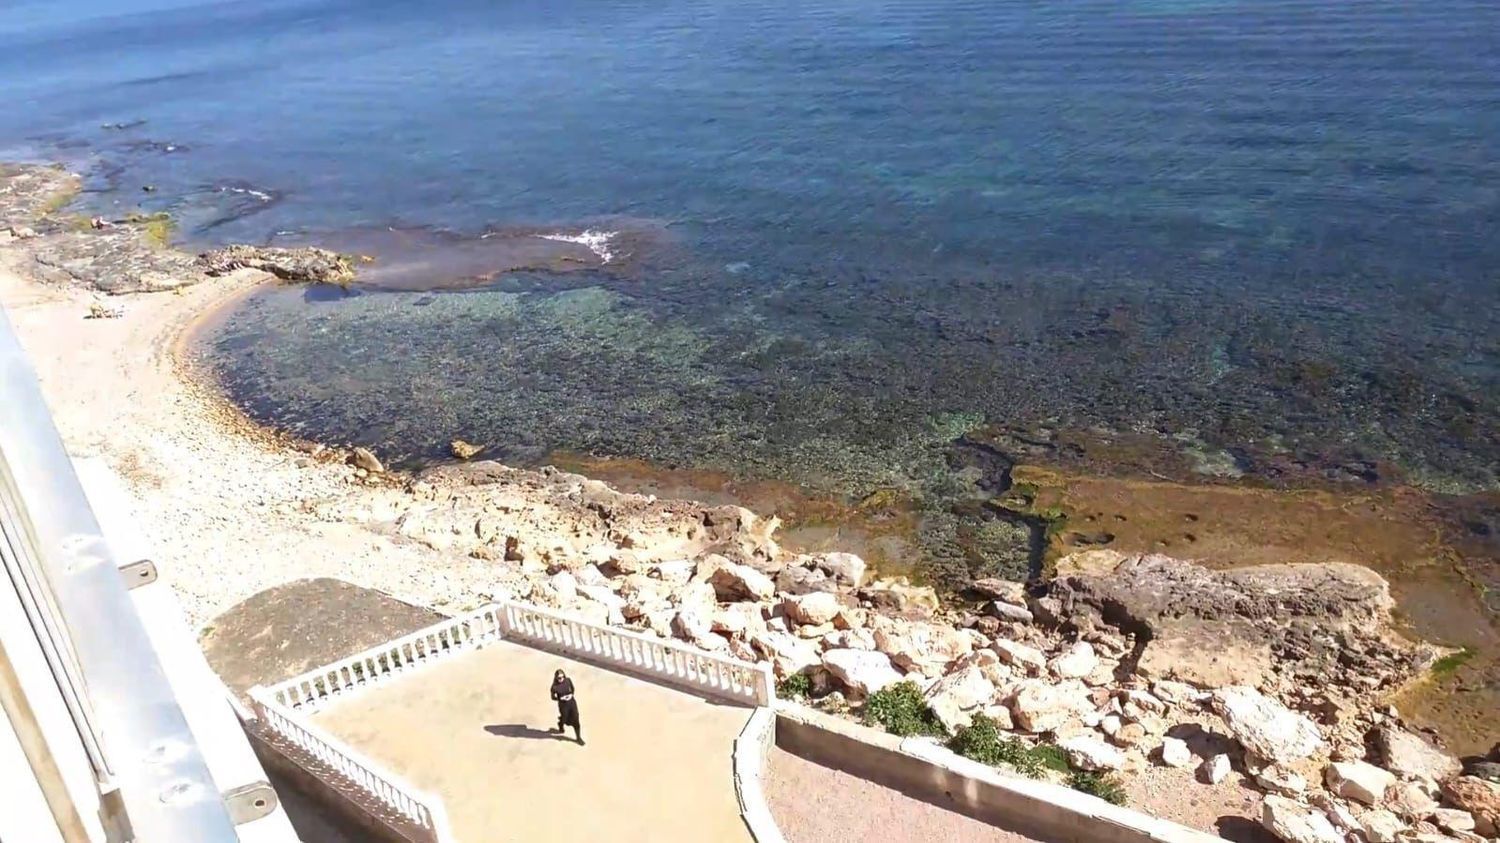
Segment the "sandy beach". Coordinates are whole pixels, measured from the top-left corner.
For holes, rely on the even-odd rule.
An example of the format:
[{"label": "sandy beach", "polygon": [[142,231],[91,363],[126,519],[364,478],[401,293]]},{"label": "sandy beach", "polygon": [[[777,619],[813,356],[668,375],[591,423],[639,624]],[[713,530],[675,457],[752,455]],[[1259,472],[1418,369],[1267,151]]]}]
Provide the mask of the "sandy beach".
[{"label": "sandy beach", "polygon": [[144,534],[153,540],[160,575],[176,589],[193,623],[202,624],[237,601],[289,579],[328,576],[375,588],[412,602],[442,608],[476,598],[493,584],[489,564],[453,555],[434,565],[435,552],[422,544],[398,541],[361,526],[310,517],[312,502],[344,499],[361,491],[351,466],[311,459],[254,429],[190,372],[180,354],[186,334],[206,315],[269,277],[253,271],[169,293],[133,296],[110,302],[124,307],[121,319],[86,319],[93,296],[77,288],[37,284],[22,275],[9,256],[0,255],[0,299],[30,357],[67,448],[76,456],[101,457],[125,478],[133,492]]}]

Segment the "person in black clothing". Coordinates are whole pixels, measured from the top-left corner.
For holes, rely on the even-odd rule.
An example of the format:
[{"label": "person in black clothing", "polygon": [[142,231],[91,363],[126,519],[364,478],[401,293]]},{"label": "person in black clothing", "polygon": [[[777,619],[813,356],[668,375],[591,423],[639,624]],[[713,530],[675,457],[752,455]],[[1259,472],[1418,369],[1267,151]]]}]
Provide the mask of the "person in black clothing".
[{"label": "person in black clothing", "polygon": [[581,729],[577,704],[575,698],[575,690],[572,682],[560,668],[555,673],[550,691],[552,700],[556,701],[558,708],[558,725],[555,731],[561,735],[567,726],[571,726],[575,733],[575,739],[581,746],[584,742],[581,736]]}]

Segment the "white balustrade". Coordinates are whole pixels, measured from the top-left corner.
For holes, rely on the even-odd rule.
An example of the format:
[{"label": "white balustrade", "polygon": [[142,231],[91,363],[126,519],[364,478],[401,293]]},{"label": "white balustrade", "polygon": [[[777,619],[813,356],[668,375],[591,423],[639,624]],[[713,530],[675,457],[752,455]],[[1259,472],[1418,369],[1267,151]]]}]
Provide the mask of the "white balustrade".
[{"label": "white balustrade", "polygon": [[266,729],[339,778],[333,786],[356,789],[357,793],[425,832],[436,843],[450,843],[452,838],[441,800],[406,783],[310,721],[309,714],[338,696],[497,640],[510,639],[570,653],[737,702],[766,706],[774,699],[771,670],[767,664],[755,664],[627,630],[594,624],[521,602],[490,604],[267,688],[255,687],[250,693],[255,713]]},{"label": "white balustrade", "polygon": [[467,614],[451,618],[350,657],[313,670],[273,686],[269,691],[277,702],[292,710],[315,709],[348,691],[399,675],[436,659],[468,651],[501,638],[500,607],[490,604]]},{"label": "white balustrade", "polygon": [[333,782],[320,775],[328,785],[344,790],[355,789],[350,795],[358,802],[372,802],[388,811],[392,817],[414,826],[425,834],[432,843],[454,843],[441,799],[414,787],[297,713],[280,704],[267,689],[257,687],[250,690],[253,709],[264,728],[286,743],[303,757],[295,759],[301,765],[310,761],[337,777]]},{"label": "white balustrade", "polygon": [[590,623],[542,608],[514,602],[500,603],[500,624],[504,638],[531,642],[622,666],[633,671],[696,689],[709,694],[756,705],[769,705],[773,697],[771,673],[767,665],[755,664],[627,630]]}]

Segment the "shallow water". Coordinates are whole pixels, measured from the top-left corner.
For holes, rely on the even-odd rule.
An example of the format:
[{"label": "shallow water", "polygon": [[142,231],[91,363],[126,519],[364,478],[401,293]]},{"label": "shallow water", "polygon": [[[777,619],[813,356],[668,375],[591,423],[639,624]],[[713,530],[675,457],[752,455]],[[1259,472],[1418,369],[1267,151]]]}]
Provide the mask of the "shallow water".
[{"label": "shallow water", "polygon": [[263,240],[407,224],[471,235],[493,228],[574,233],[608,224],[643,238],[627,269],[510,273],[485,290],[329,295],[289,288],[264,290],[233,316],[208,350],[231,392],[256,417],[322,439],[368,443],[401,462],[437,458],[457,435],[521,462],[561,449],[728,470],[857,495],[894,486],[928,503],[924,548],[959,565],[1015,567],[1021,532],[952,512],[983,491],[952,439],[987,425],[1145,432],[1197,454],[1204,472],[1232,476],[1286,463],[1339,466],[1338,477],[1398,477],[1457,492],[1495,486],[1500,456],[1500,192],[1500,6],[1475,0],[1429,2],[878,0],[597,2],[150,2],[58,4],[24,0],[0,18],[0,99],[0,147],[68,158],[91,168],[91,209],[173,209],[192,241]]}]

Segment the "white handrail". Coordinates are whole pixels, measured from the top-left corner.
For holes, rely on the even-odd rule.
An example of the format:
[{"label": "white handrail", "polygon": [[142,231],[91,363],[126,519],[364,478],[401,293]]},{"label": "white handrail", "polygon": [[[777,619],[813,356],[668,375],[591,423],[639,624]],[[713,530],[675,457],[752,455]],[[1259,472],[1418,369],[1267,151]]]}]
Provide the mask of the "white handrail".
[{"label": "white handrail", "polygon": [[714,695],[754,705],[769,705],[774,698],[770,665],[752,663],[702,650],[683,644],[613,627],[598,625],[535,606],[509,601],[500,604],[501,629],[505,638],[528,641],[591,657]]},{"label": "white handrail", "polygon": [[[369,796],[396,816],[429,834],[433,843],[454,843],[441,799],[415,787],[308,720],[279,703],[268,689],[258,686],[248,692],[256,715],[264,727],[308,757],[329,769],[358,790],[354,796]],[[339,787],[341,782],[324,780],[331,786]]]},{"label": "white handrail", "polygon": [[292,710],[315,709],[356,687],[364,687],[377,681],[395,676],[440,657],[468,651],[502,636],[498,605],[489,604],[470,613],[447,619],[415,632],[333,663],[312,670],[272,686],[268,691],[278,703]]}]

